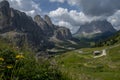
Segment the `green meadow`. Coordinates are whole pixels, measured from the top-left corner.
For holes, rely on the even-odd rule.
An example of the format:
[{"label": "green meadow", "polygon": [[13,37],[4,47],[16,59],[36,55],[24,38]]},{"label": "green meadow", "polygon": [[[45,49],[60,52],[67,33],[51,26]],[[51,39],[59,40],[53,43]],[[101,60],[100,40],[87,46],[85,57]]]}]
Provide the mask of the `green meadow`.
[{"label": "green meadow", "polygon": [[[67,52],[64,54],[60,55],[56,55],[56,57],[55,58],[59,66],[60,70],[64,73],[68,74],[68,75],[71,79],[72,80],[120,80],[120,45],[116,45],[112,46],[103,47],[93,48],[85,48],[72,51]],[[102,49],[106,49],[106,54],[105,56],[101,56],[101,57],[94,58],[93,52],[98,50],[99,51],[104,50]]]}]

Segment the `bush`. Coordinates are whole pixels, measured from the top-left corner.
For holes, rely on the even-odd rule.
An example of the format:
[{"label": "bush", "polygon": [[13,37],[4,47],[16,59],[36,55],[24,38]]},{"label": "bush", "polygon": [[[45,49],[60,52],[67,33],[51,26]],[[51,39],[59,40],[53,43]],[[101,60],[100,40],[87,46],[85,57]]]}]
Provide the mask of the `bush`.
[{"label": "bush", "polygon": [[35,59],[34,57],[29,54],[23,54],[11,51],[12,50],[4,49],[0,49],[0,80],[67,80],[69,79],[65,76],[63,76],[63,74],[58,70],[57,66],[51,65],[49,61],[47,60],[43,61],[45,62],[38,63]]}]

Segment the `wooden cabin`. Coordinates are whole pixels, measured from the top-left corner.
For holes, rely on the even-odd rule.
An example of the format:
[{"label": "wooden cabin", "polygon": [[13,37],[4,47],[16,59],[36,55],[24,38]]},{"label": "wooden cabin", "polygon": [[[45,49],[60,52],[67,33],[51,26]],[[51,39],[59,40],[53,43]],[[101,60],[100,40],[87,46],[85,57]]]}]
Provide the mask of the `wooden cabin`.
[{"label": "wooden cabin", "polygon": [[93,54],[95,56],[102,54],[102,51],[94,51]]}]

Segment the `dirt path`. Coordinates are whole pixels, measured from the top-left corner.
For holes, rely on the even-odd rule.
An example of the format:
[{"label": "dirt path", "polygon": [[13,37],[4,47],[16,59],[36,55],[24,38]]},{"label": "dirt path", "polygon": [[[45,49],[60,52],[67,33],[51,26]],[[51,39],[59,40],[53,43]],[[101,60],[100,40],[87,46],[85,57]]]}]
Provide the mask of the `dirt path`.
[{"label": "dirt path", "polygon": [[98,56],[94,56],[94,58],[98,58],[104,56],[108,55],[107,54],[106,50],[107,50],[120,46],[120,44],[116,45],[115,45],[102,50],[102,54]]},{"label": "dirt path", "polygon": [[103,49],[102,52],[102,54],[98,56],[94,56],[94,58],[98,58],[104,56],[108,55],[107,54],[106,49]]}]

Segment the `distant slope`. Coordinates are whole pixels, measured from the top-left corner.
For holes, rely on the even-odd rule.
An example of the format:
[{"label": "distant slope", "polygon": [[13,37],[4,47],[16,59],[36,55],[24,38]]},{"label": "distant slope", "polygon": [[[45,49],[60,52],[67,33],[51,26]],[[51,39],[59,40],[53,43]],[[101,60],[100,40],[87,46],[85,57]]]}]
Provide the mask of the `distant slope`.
[{"label": "distant slope", "polygon": [[[120,80],[120,75],[119,77],[120,71],[120,44],[118,47],[117,45],[115,46],[104,47],[98,48],[86,48],[73,51],[68,52],[62,55],[56,56],[56,61],[57,61],[59,66],[60,66],[61,71],[63,71],[63,73],[67,73],[72,80]],[[104,56],[98,58],[94,58],[93,52],[97,50],[103,50],[106,49],[107,53],[107,54],[108,55]]]},{"label": "distant slope", "polygon": [[107,46],[111,45],[118,44],[120,43],[120,31],[119,31],[112,36],[108,38],[97,43],[96,42],[96,46]]},{"label": "distant slope", "polygon": [[92,22],[81,25],[79,30],[73,35],[80,38],[90,39],[94,41],[98,41],[106,38],[110,36],[116,32],[116,31],[113,27],[111,23],[110,23],[106,20],[100,20],[96,21],[92,21]]}]

